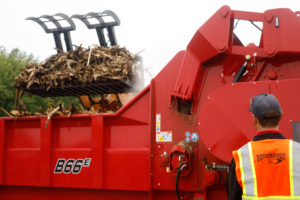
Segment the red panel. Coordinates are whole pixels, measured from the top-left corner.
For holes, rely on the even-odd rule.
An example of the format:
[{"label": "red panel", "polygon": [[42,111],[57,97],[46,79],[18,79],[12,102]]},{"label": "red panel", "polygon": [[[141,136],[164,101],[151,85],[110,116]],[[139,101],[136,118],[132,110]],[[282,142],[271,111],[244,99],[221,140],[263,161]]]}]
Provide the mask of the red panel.
[{"label": "red panel", "polygon": [[[4,184],[9,185],[39,185],[40,157],[39,151],[40,149],[40,121],[36,119],[34,120],[30,119],[16,122],[12,121],[7,122],[7,136],[5,152],[4,169]],[[21,177],[30,177],[30,179],[26,178]]]},{"label": "red panel", "polygon": [[[300,40],[298,36],[300,34],[300,30],[299,17],[292,10],[288,9],[273,9],[265,11],[264,15],[265,19],[263,36],[263,40],[264,48],[267,53],[273,54],[279,52],[296,53],[300,52],[299,46]],[[276,17],[278,17],[278,27],[275,26],[276,21]]]},{"label": "red panel", "polygon": [[62,119],[60,120],[58,119],[53,121],[53,124],[55,136],[55,147],[58,148],[90,148],[92,144],[92,132],[91,123],[90,119]]},{"label": "red panel", "polygon": [[140,148],[141,149],[106,149],[105,152],[104,184],[105,189],[131,190],[138,191],[148,191],[148,183],[147,181],[150,174],[145,173],[148,171],[149,154],[149,150],[145,148],[144,149]]},{"label": "red panel", "polygon": [[111,148],[138,148],[147,147],[148,145],[147,140],[148,142],[148,138],[144,136],[148,133],[148,126],[130,125],[123,125],[117,126],[118,125],[114,126],[110,126],[110,135],[109,140],[107,145]]},{"label": "red panel", "polygon": [[40,121],[38,120],[25,120],[23,121],[18,121],[18,123],[11,121],[7,123],[8,133],[7,138],[8,136],[8,140],[6,145],[10,148],[39,148],[40,146]]},{"label": "red panel", "polygon": [[[122,110],[122,117],[125,118],[134,120],[141,123],[148,123],[149,121],[149,115],[147,115],[149,112],[150,106],[149,108],[150,100],[150,96],[149,98],[150,93],[149,91],[149,87],[147,87],[136,96],[134,100],[130,101],[126,106],[126,110]],[[123,119],[119,119],[115,121],[118,123]]]},{"label": "red panel", "polygon": [[39,184],[39,172],[40,168],[39,163],[39,155],[40,157],[39,149],[34,150],[32,149],[7,149],[6,152],[5,157],[4,180],[4,184],[7,185],[15,185],[34,186],[38,186]]}]

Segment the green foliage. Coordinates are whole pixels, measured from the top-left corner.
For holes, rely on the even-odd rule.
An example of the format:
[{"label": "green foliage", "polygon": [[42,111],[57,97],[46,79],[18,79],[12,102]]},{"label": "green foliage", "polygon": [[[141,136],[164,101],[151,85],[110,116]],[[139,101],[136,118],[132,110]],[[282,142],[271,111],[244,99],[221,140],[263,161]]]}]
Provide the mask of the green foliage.
[{"label": "green foliage", "polygon": [[[14,79],[21,71],[23,67],[32,62],[37,62],[33,55],[27,55],[23,52],[18,49],[13,49],[9,52],[2,46],[0,46],[0,106],[9,112],[14,109],[14,102],[16,90],[13,85],[15,80]],[[72,104],[77,105],[79,104],[78,98],[73,97],[47,98],[43,98],[38,96],[25,93],[23,97],[25,103],[27,107],[29,112],[44,112],[48,107],[50,103],[58,104],[59,103],[63,103],[64,105],[68,105]],[[2,112],[0,111],[0,116],[7,116]]]}]

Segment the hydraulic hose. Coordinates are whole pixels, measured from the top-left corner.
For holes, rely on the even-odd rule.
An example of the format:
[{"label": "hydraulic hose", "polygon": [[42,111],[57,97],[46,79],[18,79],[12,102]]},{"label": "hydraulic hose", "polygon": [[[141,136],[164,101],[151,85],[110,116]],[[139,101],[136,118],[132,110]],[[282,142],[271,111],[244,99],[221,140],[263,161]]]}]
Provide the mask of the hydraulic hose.
[{"label": "hydraulic hose", "polygon": [[178,188],[179,181],[181,170],[182,172],[183,168],[187,166],[186,164],[180,165],[183,164],[179,161],[178,169],[176,179],[176,193],[178,200],[182,200],[184,199],[180,196]]},{"label": "hydraulic hose", "polygon": [[246,71],[246,67],[247,63],[246,61],[245,64],[241,66],[233,82],[240,82],[241,78],[242,80],[243,75]]},{"label": "hydraulic hose", "polygon": [[251,58],[251,57],[250,55],[246,55],[245,59],[246,59],[245,63],[241,66],[233,82],[240,82],[243,77],[245,72],[246,72],[248,62]]},{"label": "hydraulic hose", "polygon": [[176,188],[176,193],[178,200],[182,200],[182,199],[179,193],[178,188],[179,181],[181,170],[181,162],[179,161],[178,169],[176,179],[176,186],[175,184]]}]

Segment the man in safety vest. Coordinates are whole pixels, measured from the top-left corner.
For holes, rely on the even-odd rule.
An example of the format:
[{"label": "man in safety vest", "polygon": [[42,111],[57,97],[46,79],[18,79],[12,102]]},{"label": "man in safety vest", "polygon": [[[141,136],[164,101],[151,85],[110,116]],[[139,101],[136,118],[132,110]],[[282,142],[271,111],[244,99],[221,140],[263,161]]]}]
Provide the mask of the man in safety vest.
[{"label": "man in safety vest", "polygon": [[248,199],[263,200],[272,199],[276,200],[285,199],[300,199],[300,144],[291,140],[285,138],[278,130],[278,124],[282,116],[282,112],[280,104],[273,94],[261,94],[250,99],[250,110],[252,113],[254,125],[258,132],[251,141],[246,144],[239,149],[233,152],[233,158],[230,170],[229,199],[232,200]]}]

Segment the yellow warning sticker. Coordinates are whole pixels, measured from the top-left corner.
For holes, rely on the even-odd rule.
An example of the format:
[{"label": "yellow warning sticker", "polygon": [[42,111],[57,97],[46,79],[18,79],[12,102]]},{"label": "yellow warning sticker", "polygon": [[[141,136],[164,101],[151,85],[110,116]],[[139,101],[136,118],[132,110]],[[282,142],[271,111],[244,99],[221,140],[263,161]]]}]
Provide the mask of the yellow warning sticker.
[{"label": "yellow warning sticker", "polygon": [[163,132],[156,132],[156,142],[172,142],[172,131],[165,131]]}]

